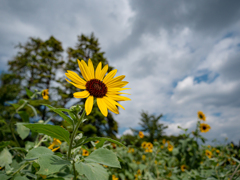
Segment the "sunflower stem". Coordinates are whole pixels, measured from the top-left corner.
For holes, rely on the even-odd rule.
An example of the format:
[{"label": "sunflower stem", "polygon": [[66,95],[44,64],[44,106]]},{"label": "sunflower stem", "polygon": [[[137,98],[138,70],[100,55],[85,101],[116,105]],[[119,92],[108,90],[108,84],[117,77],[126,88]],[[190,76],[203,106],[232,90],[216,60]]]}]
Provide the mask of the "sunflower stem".
[{"label": "sunflower stem", "polygon": [[71,153],[73,141],[75,137],[79,127],[83,120],[86,113],[85,108],[84,109],[80,117],[80,119],[79,117],[76,125],[74,128],[73,133],[72,133],[70,142],[68,152],[68,158],[70,161],[71,155]]}]

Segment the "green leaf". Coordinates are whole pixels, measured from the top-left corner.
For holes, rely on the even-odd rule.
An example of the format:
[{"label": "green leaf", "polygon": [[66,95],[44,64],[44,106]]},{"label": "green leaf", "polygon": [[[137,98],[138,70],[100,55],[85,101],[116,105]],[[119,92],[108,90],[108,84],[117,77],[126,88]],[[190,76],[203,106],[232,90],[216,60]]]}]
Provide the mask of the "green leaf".
[{"label": "green leaf", "polygon": [[0,142],[0,150],[1,152],[3,148],[7,147],[10,143],[10,141],[4,141]]},{"label": "green leaf", "polygon": [[24,126],[23,123],[18,123],[16,124],[17,128],[17,132],[23,141],[29,134],[30,132],[30,129]]},{"label": "green leaf", "polygon": [[16,110],[21,106],[18,104],[9,104],[12,105],[15,109]]},{"label": "green leaf", "polygon": [[52,125],[46,124],[25,124],[23,125],[30,129],[34,132],[42,133],[45,134],[54,138],[56,138],[60,140],[65,140],[69,145],[69,137],[70,135],[68,131],[63,128],[59,126]]},{"label": "green leaf", "polygon": [[27,94],[30,99],[31,97],[31,96],[35,93],[31,92],[27,87],[25,89]]},{"label": "green leaf", "polygon": [[32,105],[28,104],[26,105],[29,106],[33,111],[36,117],[37,117],[37,111],[36,110]]},{"label": "green leaf", "polygon": [[77,140],[76,145],[72,148],[75,148],[81,146],[83,143],[87,138],[87,136],[83,136],[81,139]]},{"label": "green leaf", "polygon": [[66,166],[72,163],[69,162],[71,161],[64,160],[60,157],[55,155],[44,155],[40,157],[39,158],[38,162],[40,166],[39,172],[38,170],[37,174],[47,175],[52,174],[58,172],[64,168]]},{"label": "green leaf", "polygon": [[53,155],[54,153],[49,149],[45,147],[39,147],[35,148],[29,151],[25,158],[25,160],[31,160],[36,159],[43,155]]},{"label": "green leaf", "polygon": [[93,162],[98,163],[112,167],[114,167],[121,168],[120,164],[116,155],[111,151],[107,149],[101,148],[99,149],[98,149],[94,151],[87,157],[85,159],[86,162]]},{"label": "green leaf", "polygon": [[30,180],[25,176],[16,176],[18,177],[14,177],[14,180]]},{"label": "green leaf", "polygon": [[71,118],[70,118],[60,110],[49,105],[45,104],[42,104],[48,107],[49,109],[53,111],[59,115],[70,124],[73,124],[73,122]]},{"label": "green leaf", "polygon": [[1,167],[5,167],[7,165],[12,163],[12,156],[9,152],[7,148],[3,149],[3,150],[0,154],[0,165]]},{"label": "green leaf", "polygon": [[83,174],[90,180],[108,180],[109,176],[107,172],[101,165],[94,163],[86,163],[80,162],[75,164],[75,167],[79,174],[83,175]]},{"label": "green leaf", "polygon": [[10,178],[11,177],[4,174],[0,174],[0,179],[2,180],[6,180]]},{"label": "green leaf", "polygon": [[87,138],[84,142],[82,142],[79,146],[83,144],[87,143],[91,141],[97,141],[95,140],[103,141],[101,140],[108,141],[109,141],[121,146],[124,146],[125,147],[123,144],[117,141],[110,138],[100,137],[89,137],[91,138]]},{"label": "green leaf", "polygon": [[102,147],[104,144],[105,140],[101,140],[100,142],[99,140],[99,144],[98,142],[95,147],[97,148],[97,149]]},{"label": "green leaf", "polygon": [[29,115],[24,111],[18,111],[18,115],[19,114],[23,121],[23,122],[27,122],[28,124],[29,120]]}]

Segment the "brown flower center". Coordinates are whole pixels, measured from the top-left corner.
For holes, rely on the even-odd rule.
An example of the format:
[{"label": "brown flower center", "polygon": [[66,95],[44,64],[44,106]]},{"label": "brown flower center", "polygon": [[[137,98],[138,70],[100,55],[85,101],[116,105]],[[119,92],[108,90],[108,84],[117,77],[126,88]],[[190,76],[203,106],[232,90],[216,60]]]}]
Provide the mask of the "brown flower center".
[{"label": "brown flower center", "polygon": [[205,130],[208,128],[205,126],[202,127],[204,131]]},{"label": "brown flower center", "polygon": [[105,84],[99,80],[95,79],[92,79],[86,83],[86,88],[87,90],[90,94],[91,95],[95,97],[101,97],[105,96],[107,92],[107,88]]},{"label": "brown flower center", "polygon": [[200,113],[199,118],[202,119],[203,119],[203,117]]}]

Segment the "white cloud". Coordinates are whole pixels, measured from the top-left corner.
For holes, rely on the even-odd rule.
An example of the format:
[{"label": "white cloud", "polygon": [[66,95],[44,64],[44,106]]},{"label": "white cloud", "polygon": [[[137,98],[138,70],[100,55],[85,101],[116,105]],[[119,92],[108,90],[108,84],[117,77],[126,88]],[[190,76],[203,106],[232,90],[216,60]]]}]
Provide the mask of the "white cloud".
[{"label": "white cloud", "polygon": [[131,129],[128,129],[124,131],[123,134],[124,135],[128,135],[126,134],[130,135],[133,135],[133,133]]}]

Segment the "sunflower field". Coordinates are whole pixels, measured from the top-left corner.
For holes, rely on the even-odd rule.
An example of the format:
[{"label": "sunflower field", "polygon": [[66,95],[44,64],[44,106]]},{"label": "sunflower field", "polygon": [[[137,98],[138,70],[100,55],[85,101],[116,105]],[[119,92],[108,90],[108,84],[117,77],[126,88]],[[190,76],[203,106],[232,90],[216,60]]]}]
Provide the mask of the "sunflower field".
[{"label": "sunflower field", "polygon": [[[204,113],[199,111],[195,131],[190,132],[182,127],[177,127],[182,130],[181,139],[176,142],[171,141],[171,139],[155,139],[151,142],[147,141],[147,135],[140,131],[133,141],[126,143],[124,135],[119,139],[115,139],[108,137],[89,136],[83,132],[79,131],[79,127],[83,124],[90,121],[87,116],[93,112],[94,105],[97,105],[99,114],[100,113],[107,118],[109,111],[119,115],[118,107],[125,109],[119,102],[130,100],[129,98],[121,95],[128,95],[130,94],[119,92],[128,89],[123,87],[129,83],[122,80],[126,77],[123,75],[115,77],[117,70],[113,70],[108,73],[108,65],[102,67],[102,63],[97,64],[96,71],[90,58],[87,63],[84,61],[77,61],[83,78],[71,70],[67,71],[66,75],[69,85],[74,86],[80,90],[72,95],[76,98],[87,99],[83,105],[75,105],[68,109],[64,108],[51,106],[49,102],[41,104],[62,119],[62,123],[56,124],[50,124],[51,117],[45,121],[30,122],[29,118],[32,114],[37,116],[37,111],[34,106],[34,102],[39,98],[43,98],[45,102],[49,101],[49,93],[48,89],[31,91],[27,88],[25,89],[27,96],[16,103],[10,103],[15,108],[9,121],[1,120],[1,127],[8,129],[10,133],[5,136],[11,136],[10,140],[0,142],[0,180],[6,180],[10,179],[17,180],[40,179],[63,180],[156,180],[164,180],[168,179],[177,180],[205,179],[212,180],[217,179],[221,180],[236,179],[240,179],[240,149],[235,144],[210,146],[206,144],[206,139],[201,134],[206,133],[212,129],[208,124]],[[17,115],[23,120],[14,124],[11,120]],[[31,141],[24,139],[32,137]],[[22,143],[18,143],[20,138]]]}]

